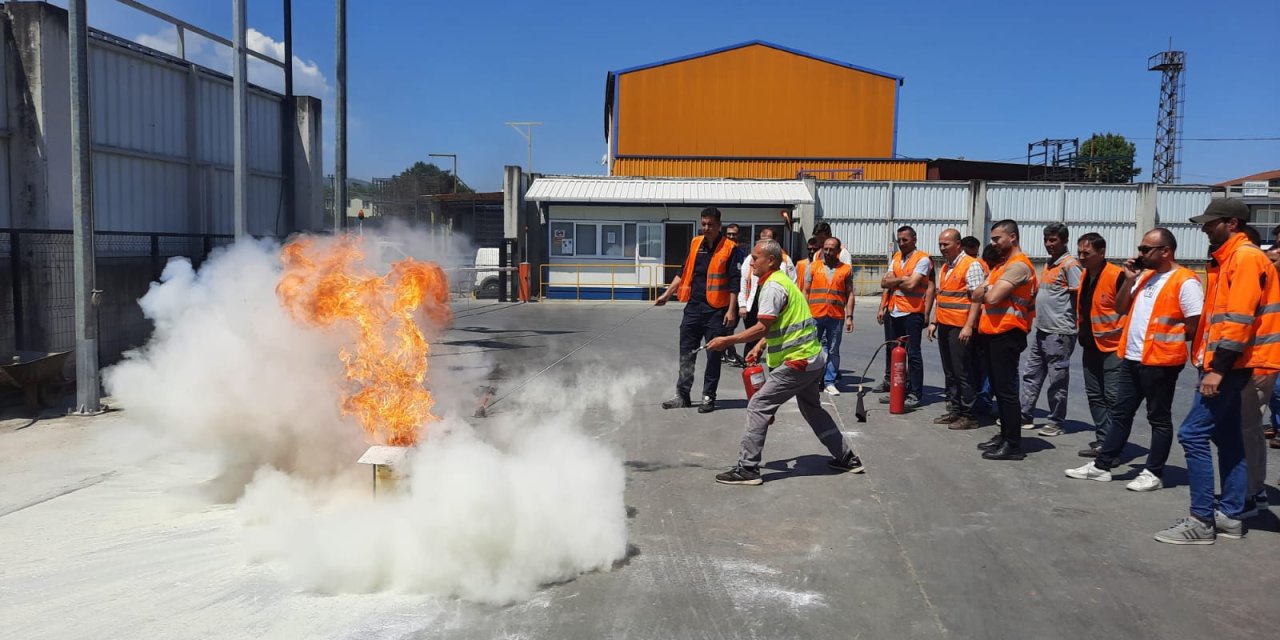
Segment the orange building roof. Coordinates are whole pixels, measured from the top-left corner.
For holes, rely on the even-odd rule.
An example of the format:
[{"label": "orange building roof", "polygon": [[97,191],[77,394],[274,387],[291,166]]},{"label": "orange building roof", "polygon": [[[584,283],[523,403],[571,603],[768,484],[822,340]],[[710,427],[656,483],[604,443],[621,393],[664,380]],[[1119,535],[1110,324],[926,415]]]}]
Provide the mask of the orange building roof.
[{"label": "orange building roof", "polygon": [[1272,170],[1238,178],[1215,184],[1219,187],[1240,186],[1243,182],[1250,181],[1269,181],[1280,180],[1280,170]]}]

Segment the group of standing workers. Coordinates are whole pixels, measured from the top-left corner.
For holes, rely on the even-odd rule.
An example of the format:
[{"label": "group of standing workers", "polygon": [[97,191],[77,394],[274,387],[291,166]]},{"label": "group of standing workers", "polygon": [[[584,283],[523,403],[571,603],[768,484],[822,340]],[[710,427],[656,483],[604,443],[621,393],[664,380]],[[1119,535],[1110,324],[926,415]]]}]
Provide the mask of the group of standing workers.
[{"label": "group of standing workers", "polygon": [[[1067,226],[1055,222],[1044,227],[1044,245],[1050,259],[1039,274],[1021,249],[1017,222],[1003,219],[991,226],[989,246],[979,259],[979,241],[948,228],[937,239],[943,263],[935,278],[933,258],[916,246],[916,231],[904,226],[897,231],[898,248],[882,278],[877,320],[883,324],[886,341],[903,340],[908,351],[907,408],[920,408],[923,398],[922,334],[937,342],[945,380],[945,412],[933,421],[955,430],[975,429],[991,411],[998,415],[999,433],[977,446],[986,460],[1024,459],[1023,431],[1054,438],[1065,433],[1071,358],[1078,344],[1093,428],[1091,442],[1078,453],[1092,460],[1065,473],[1071,478],[1108,482],[1129,438],[1136,413],[1144,405],[1153,436],[1144,468],[1125,487],[1137,492],[1159,490],[1173,440],[1172,402],[1178,377],[1189,359],[1200,376],[1191,407],[1176,433],[1186,455],[1191,502],[1188,516],[1154,538],[1172,544],[1212,544],[1217,536],[1242,537],[1245,521],[1266,507],[1263,405],[1280,406],[1275,384],[1280,365],[1280,246],[1264,253],[1243,202],[1217,198],[1195,219],[1211,242],[1206,284],[1176,260],[1177,242],[1170,230],[1155,227],[1144,235],[1136,257],[1119,265],[1107,262],[1105,238],[1095,232],[1081,235],[1071,256]],[[660,306],[676,294],[687,303],[681,329],[681,368],[676,394],[663,408],[689,407],[694,357],[704,339],[708,356],[701,411],[713,411],[722,351],[736,344],[751,345],[747,360],[766,356],[770,377],[748,403],[747,429],[737,467],[716,478],[728,484],[761,484],[759,469],[765,434],[779,406],[794,395],[806,420],[832,455],[831,468],[860,473],[862,466],[819,401],[820,389],[836,396],[842,333],[853,331],[854,287],[848,253],[824,222],[809,241],[810,258],[793,265],[772,234],[763,234],[748,256],[720,232],[719,211],[707,208],[702,215],[703,235],[694,240],[684,270],[657,301]],[[1042,389],[1047,391],[1048,419],[1038,431],[1033,416]],[[889,359],[884,378],[874,391],[889,391]],[[742,317],[745,330],[728,336]]]}]

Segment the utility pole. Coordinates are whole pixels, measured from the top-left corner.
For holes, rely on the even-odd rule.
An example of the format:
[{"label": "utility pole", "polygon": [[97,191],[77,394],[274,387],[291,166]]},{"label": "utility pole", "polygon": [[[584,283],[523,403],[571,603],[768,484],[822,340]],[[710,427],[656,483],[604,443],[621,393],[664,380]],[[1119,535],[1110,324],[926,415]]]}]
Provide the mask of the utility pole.
[{"label": "utility pole", "polygon": [[335,181],[334,228],[336,234],[341,234],[346,226],[347,192],[347,56],[346,17],[346,0],[336,0],[336,57],[335,90],[336,97],[335,116]]},{"label": "utility pole", "polygon": [[233,0],[233,28],[234,32],[233,63],[233,206],[234,234],[238,240],[248,235],[247,222],[248,190],[247,106],[247,69],[246,42],[247,0]]},{"label": "utility pole", "polygon": [[[531,176],[533,172],[532,161],[532,153],[533,127],[544,124],[540,122],[505,122],[526,139],[528,147],[526,171]],[[521,125],[526,128],[524,130],[520,129]]]},{"label": "utility pole", "polygon": [[74,316],[76,340],[76,414],[87,415],[101,413],[98,350],[98,327],[96,276],[95,226],[93,207],[88,50],[88,32],[85,0],[70,0],[68,11],[72,146],[73,245]]},{"label": "utility pole", "polygon": [[457,160],[457,154],[450,154],[428,153],[429,157],[450,157],[453,161],[453,186],[452,193],[456,194],[458,185]]}]

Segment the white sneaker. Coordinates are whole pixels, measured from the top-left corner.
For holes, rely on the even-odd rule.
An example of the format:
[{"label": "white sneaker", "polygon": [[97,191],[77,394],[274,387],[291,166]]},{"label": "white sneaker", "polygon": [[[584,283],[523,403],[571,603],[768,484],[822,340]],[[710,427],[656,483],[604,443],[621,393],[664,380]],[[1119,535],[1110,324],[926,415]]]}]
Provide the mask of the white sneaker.
[{"label": "white sneaker", "polygon": [[1112,475],[1110,471],[1098,469],[1092,461],[1080,467],[1066,470],[1065,475],[1071,478],[1093,480],[1101,482],[1108,482],[1112,480]]},{"label": "white sneaker", "polygon": [[840,391],[836,388],[834,384],[829,384],[825,386],[824,391],[828,394],[832,396],[840,396]]},{"label": "white sneaker", "polygon": [[1126,485],[1126,489],[1138,492],[1145,492],[1157,490],[1163,487],[1162,480],[1149,471],[1144,469],[1137,477]]},{"label": "white sneaker", "polygon": [[1033,430],[1037,428],[1037,425],[1033,423],[1022,424],[1021,427],[1022,430]]}]

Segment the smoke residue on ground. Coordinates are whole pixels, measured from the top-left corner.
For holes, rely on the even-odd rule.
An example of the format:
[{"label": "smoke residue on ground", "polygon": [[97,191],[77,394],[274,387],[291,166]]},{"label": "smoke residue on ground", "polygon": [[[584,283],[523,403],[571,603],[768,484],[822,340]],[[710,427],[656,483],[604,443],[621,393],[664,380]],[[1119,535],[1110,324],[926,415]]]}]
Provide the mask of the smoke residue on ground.
[{"label": "smoke residue on ground", "polygon": [[[212,455],[218,463],[212,498],[237,501],[250,560],[270,564],[302,588],[326,593],[392,590],[455,596],[486,602],[510,602],[529,596],[539,585],[610,567],[627,553],[623,466],[617,454],[581,430],[583,412],[604,410],[624,421],[643,381],[622,376],[553,380],[549,374],[531,383],[494,417],[471,425],[466,418],[475,407],[474,389],[491,365],[483,352],[433,360],[427,376],[442,419],[430,425],[425,438],[409,457],[401,496],[370,497],[370,469],[354,463],[368,444],[353,419],[340,415],[336,389],[344,377],[337,354],[350,338],[344,331],[301,328],[282,308],[275,293],[281,270],[278,245],[265,241],[246,241],[216,253],[197,273],[186,260],[174,260],[139,304],[156,326],[152,341],[104,374],[108,392],[151,434],[183,450]],[[450,256],[445,264],[457,264],[470,247],[400,231],[384,238],[366,234],[370,266],[380,269],[405,255],[431,260],[431,251]],[[553,388],[572,399],[549,406],[536,400]],[[426,327],[433,342],[442,327]]]}]

